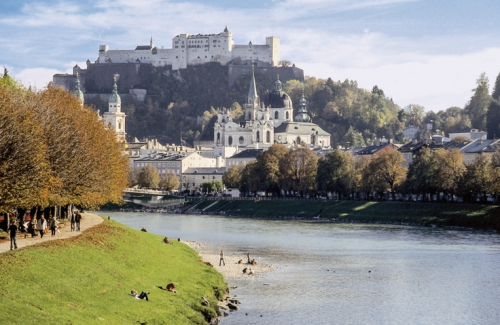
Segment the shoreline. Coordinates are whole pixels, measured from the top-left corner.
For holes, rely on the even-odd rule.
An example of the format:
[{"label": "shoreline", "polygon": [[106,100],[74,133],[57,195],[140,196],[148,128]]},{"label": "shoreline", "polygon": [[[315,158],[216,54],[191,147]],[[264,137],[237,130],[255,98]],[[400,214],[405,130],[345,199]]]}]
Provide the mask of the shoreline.
[{"label": "shoreline", "polygon": [[[225,265],[219,266],[220,256],[220,250],[214,246],[206,243],[202,243],[194,241],[182,241],[191,248],[196,251],[200,258],[204,262],[209,262],[217,271],[223,275],[225,279],[239,279],[259,277],[262,273],[272,272],[274,270],[272,266],[268,264],[260,262],[256,257],[257,263],[256,265],[247,264],[247,258],[246,254],[236,255],[236,253],[229,251],[224,251],[224,255]],[[242,272],[245,268],[254,270],[254,274],[249,275]],[[240,259],[242,260],[241,264],[237,264]],[[250,254],[251,259],[256,258],[251,255]]]}]

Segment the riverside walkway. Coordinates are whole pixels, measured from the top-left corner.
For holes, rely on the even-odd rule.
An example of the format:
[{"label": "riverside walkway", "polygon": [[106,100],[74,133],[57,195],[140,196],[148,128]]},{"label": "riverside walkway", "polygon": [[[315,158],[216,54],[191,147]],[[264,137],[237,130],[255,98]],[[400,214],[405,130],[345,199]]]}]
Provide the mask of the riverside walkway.
[{"label": "riverside walkway", "polygon": [[[46,233],[42,239],[39,235],[31,239],[31,234],[27,234],[27,238],[24,238],[24,233],[18,232],[17,237],[17,241],[18,249],[28,246],[43,242],[62,239],[80,235],[84,231],[97,225],[103,222],[105,220],[103,218],[95,214],[87,212],[83,212],[82,215],[82,219],[80,225],[81,232],[75,231],[71,231],[70,223],[69,220],[65,220],[65,225],[60,224],[60,233],[56,232],[56,234],[53,238],[50,234],[50,229],[47,235]],[[0,254],[5,252],[10,251],[10,239],[8,236],[7,239],[0,241]]]}]

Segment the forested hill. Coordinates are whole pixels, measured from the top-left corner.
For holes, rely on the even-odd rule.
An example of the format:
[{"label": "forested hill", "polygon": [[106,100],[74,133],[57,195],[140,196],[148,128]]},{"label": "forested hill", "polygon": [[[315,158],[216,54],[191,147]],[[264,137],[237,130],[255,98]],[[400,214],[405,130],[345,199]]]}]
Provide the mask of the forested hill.
[{"label": "forested hill", "polygon": [[[478,82],[478,87],[469,104],[464,108],[453,107],[436,113],[432,112],[424,113],[424,108],[418,105],[412,105],[410,110],[404,110],[380,89],[376,86],[369,90],[359,88],[356,81],[333,81],[332,77],[325,80],[307,76],[304,82],[290,80],[283,85],[284,90],[291,96],[296,112],[303,89],[308,102],[308,110],[314,122],[332,135],[332,145],[360,146],[373,139],[383,137],[401,142],[403,138],[402,132],[405,124],[415,125],[423,129],[424,122],[432,119],[435,128],[447,132],[453,132],[465,127],[485,128],[486,112],[491,100],[488,92],[481,91],[489,81],[482,75]],[[230,88],[228,78],[228,67],[215,63],[191,66],[179,71],[171,71],[169,67],[151,67],[151,71],[146,78],[142,78],[142,85],[135,87],[146,89],[148,95],[143,104],[124,96],[121,107],[127,115],[127,133],[130,138],[157,137],[162,142],[179,143],[181,138],[190,145],[202,128],[202,124],[197,123],[197,117],[203,116],[203,121],[208,121],[215,113],[214,108],[233,107],[233,117],[237,119],[242,115],[241,107],[246,101],[251,75],[241,75]],[[263,75],[255,74],[257,89],[261,99],[273,88],[275,80]],[[96,98],[86,101],[102,111],[107,111],[107,102]],[[489,96],[484,100],[479,100],[478,96]]]}]

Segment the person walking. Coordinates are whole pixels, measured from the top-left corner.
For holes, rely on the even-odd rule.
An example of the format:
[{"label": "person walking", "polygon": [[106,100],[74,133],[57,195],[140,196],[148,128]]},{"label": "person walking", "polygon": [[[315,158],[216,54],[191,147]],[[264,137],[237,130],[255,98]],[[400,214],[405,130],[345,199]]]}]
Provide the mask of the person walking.
[{"label": "person walking", "polygon": [[220,267],[222,262],[223,263],[225,267],[224,253],[221,249],[220,258],[219,265]]},{"label": "person walking", "polygon": [[50,218],[50,222],[51,236],[55,236],[56,231],[57,227],[57,216],[56,218],[55,216]]},{"label": "person walking", "polygon": [[76,212],[74,211],[73,211],[70,218],[71,227],[71,231],[74,231],[75,229],[76,216]]},{"label": "person walking", "polygon": [[250,255],[250,253],[247,253],[247,264],[251,264]]},{"label": "person walking", "polygon": [[18,227],[15,220],[13,220],[12,219],[11,224],[8,229],[8,230],[10,234],[10,238],[11,242],[10,246],[10,250],[16,249],[18,248],[17,243],[17,235]]},{"label": "person walking", "polygon": [[79,211],[78,212],[77,210],[75,219],[76,227],[76,231],[80,231],[80,224],[82,217]]},{"label": "person walking", "polygon": [[37,220],[35,216],[34,216],[31,221],[29,227],[31,227],[31,233],[33,239],[37,235],[36,230],[37,232]]},{"label": "person walking", "polygon": [[38,219],[37,224],[37,229],[39,232],[41,237],[39,238],[43,238],[45,228],[47,228],[47,223],[43,215],[42,215],[40,219]]}]

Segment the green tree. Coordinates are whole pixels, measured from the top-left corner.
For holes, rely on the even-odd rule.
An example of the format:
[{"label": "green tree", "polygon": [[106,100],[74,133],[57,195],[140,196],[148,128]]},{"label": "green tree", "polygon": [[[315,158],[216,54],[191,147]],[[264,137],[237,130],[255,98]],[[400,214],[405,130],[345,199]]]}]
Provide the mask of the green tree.
[{"label": "green tree", "polygon": [[500,137],[500,102],[497,100],[492,100],[490,104],[489,105],[486,118],[487,130],[487,135],[489,139],[496,139]]},{"label": "green tree", "polygon": [[471,121],[472,127],[482,130],[486,130],[486,116],[488,108],[493,98],[489,94],[489,81],[484,72],[480,77],[477,81],[477,86],[474,90],[474,94],[471,98],[470,102],[466,105],[465,110],[469,117]]},{"label": "green tree", "polygon": [[281,144],[273,144],[268,150],[264,151],[257,156],[256,175],[259,181],[259,189],[263,190],[267,193],[265,194],[272,193],[279,196],[281,191],[283,178],[280,169],[280,165],[290,150],[285,146]]},{"label": "green tree", "polygon": [[158,174],[156,167],[153,166],[148,164],[144,167],[142,167],[139,173],[139,177],[138,182],[140,187],[143,188],[157,188],[159,185],[160,180]]},{"label": "green tree", "polygon": [[466,165],[466,170],[462,178],[460,186],[460,192],[464,195],[466,200],[474,202],[480,193],[482,194],[483,200],[486,201],[486,193],[490,188],[490,184],[491,180],[490,175],[491,170],[490,166],[491,160],[489,156],[485,155],[480,155],[473,163]]},{"label": "green tree", "polygon": [[351,154],[340,150],[336,150],[328,153],[326,155],[318,160],[317,179],[318,189],[323,191],[332,192],[336,192],[344,195],[348,194],[355,189],[355,169],[354,160]]},{"label": "green tree", "polygon": [[409,167],[406,182],[406,189],[413,193],[420,194],[432,194],[436,192],[435,179],[439,170],[432,150],[425,146],[418,152]]},{"label": "green tree", "polygon": [[348,131],[345,135],[344,137],[344,141],[346,145],[346,147],[361,147],[366,145],[363,137],[361,133],[357,131],[351,126],[350,127]]}]

